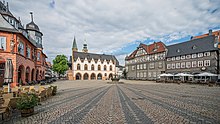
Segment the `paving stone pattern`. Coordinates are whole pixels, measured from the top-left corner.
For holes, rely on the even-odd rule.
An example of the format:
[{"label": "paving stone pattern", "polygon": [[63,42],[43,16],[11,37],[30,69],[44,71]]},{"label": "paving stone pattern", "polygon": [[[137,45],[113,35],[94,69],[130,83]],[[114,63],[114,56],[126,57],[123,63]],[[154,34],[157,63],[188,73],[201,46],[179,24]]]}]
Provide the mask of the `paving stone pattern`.
[{"label": "paving stone pattern", "polygon": [[35,108],[35,114],[29,117],[21,118],[18,110],[14,110],[9,118],[3,121],[0,121],[0,123],[11,124],[79,124],[132,124],[173,124],[220,124],[220,87],[211,87],[198,85],[180,84],[174,84],[156,83],[148,81],[128,81],[124,80],[125,84],[109,84],[105,81],[61,81],[54,83],[59,87],[57,95],[50,98],[45,101],[40,105]]}]

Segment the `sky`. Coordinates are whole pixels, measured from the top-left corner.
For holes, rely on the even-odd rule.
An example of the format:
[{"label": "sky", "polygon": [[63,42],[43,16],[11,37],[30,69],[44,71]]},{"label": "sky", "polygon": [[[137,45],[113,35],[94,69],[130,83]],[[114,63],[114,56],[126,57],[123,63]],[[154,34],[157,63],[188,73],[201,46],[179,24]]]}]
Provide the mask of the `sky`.
[{"label": "sky", "polygon": [[30,12],[33,12],[34,16],[34,22],[39,26],[40,30],[43,34],[43,43],[44,51],[48,57],[48,61],[52,61],[58,54],[64,54],[69,58],[71,54],[72,44],[75,35],[79,51],[81,51],[83,43],[86,42],[88,45],[89,52],[93,53],[108,54],[115,55],[121,65],[124,65],[124,61],[125,57],[135,50],[140,43],[150,44],[154,42],[161,41],[168,45],[186,41],[191,38],[189,37],[207,33],[209,29],[216,30],[220,30],[220,0],[142,0],[4,0],[9,3],[9,9],[16,18],[20,17],[23,24],[25,25],[30,22]]}]

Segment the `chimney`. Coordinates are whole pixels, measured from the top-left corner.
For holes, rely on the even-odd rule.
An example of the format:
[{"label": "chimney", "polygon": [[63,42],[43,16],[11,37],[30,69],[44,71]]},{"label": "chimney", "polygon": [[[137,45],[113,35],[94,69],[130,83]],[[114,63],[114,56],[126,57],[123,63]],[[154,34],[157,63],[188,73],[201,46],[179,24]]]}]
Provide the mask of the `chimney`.
[{"label": "chimney", "polygon": [[32,23],[33,21],[33,12],[30,12],[31,18]]},{"label": "chimney", "polygon": [[212,30],[210,28],[209,33],[209,35],[212,35]]}]

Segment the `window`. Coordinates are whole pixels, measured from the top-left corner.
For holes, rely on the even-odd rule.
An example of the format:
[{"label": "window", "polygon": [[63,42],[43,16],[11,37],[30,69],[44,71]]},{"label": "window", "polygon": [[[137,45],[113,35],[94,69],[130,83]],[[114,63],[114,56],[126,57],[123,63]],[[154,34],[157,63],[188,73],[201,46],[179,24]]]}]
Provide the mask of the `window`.
[{"label": "window", "polygon": [[182,62],[181,64],[181,68],[185,68],[185,62]]},{"label": "window", "polygon": [[139,77],[139,72],[137,72],[137,77]]},{"label": "window", "polygon": [[0,49],[5,50],[6,50],[6,37],[0,37]]},{"label": "window", "polygon": [[139,70],[139,65],[137,65],[137,70]]},{"label": "window", "polygon": [[167,58],[167,61],[171,61],[171,58]]},{"label": "window", "polygon": [[185,60],[185,56],[181,56],[182,61],[184,58]]},{"label": "window", "polygon": [[163,68],[163,63],[161,62],[158,63],[158,68]]},{"label": "window", "polygon": [[26,53],[26,57],[30,58],[31,56],[31,51],[30,47],[27,47]]},{"label": "window", "polygon": [[108,70],[107,69],[106,65],[104,65],[104,71]]},{"label": "window", "polygon": [[94,70],[94,65],[92,63],[91,68],[91,70]]},{"label": "window", "polygon": [[149,78],[151,78],[151,72],[149,72],[148,75]]},{"label": "window", "polygon": [[175,69],[175,63],[172,63],[172,69]]},{"label": "window", "polygon": [[172,57],[172,61],[175,61],[175,57]]},{"label": "window", "polygon": [[210,66],[210,60],[204,60],[204,66]]},{"label": "window", "polygon": [[203,61],[198,61],[198,67],[202,67],[203,65]]},{"label": "window", "polygon": [[80,70],[80,64],[77,64],[77,70]]},{"label": "window", "polygon": [[186,59],[190,59],[191,57],[191,55],[186,55]]},{"label": "window", "polygon": [[198,57],[203,57],[203,53],[198,53]]},{"label": "window", "polygon": [[38,52],[37,55],[37,61],[40,61],[40,52]]},{"label": "window", "polygon": [[112,71],[112,65],[110,65],[110,71]]},{"label": "window", "polygon": [[176,53],[177,51],[179,54],[180,50],[181,49],[177,49]]},{"label": "window", "polygon": [[135,70],[135,66],[132,66],[132,70]]},{"label": "window", "polygon": [[86,63],[84,66],[84,70],[88,70],[88,65]]},{"label": "window", "polygon": [[196,58],[197,56],[197,54],[192,54],[192,58]]},{"label": "window", "polygon": [[154,63],[150,63],[150,67],[151,69],[154,68]]},{"label": "window", "polygon": [[143,69],[143,65],[141,63],[140,68],[141,69]]},{"label": "window", "polygon": [[197,47],[195,44],[193,47],[192,45],[192,48],[193,50],[198,48]]},{"label": "window", "polygon": [[99,64],[98,66],[98,70],[101,70],[101,66]]},{"label": "window", "polygon": [[179,56],[175,58],[177,59],[175,60],[180,60],[180,56]]},{"label": "window", "polygon": [[192,67],[197,67],[197,61],[193,61],[192,63]]},{"label": "window", "polygon": [[204,56],[210,56],[210,52],[206,52],[205,51]]},{"label": "window", "polygon": [[180,63],[176,63],[176,69],[179,69],[180,67]]},{"label": "window", "polygon": [[143,77],[143,72],[140,72],[140,77]]},{"label": "window", "polygon": [[142,65],[145,67],[142,68],[146,69],[146,64]]},{"label": "window", "polygon": [[143,74],[143,77],[146,77],[147,76],[145,71]]},{"label": "window", "polygon": [[171,69],[171,64],[167,64],[167,69]]},{"label": "window", "polygon": [[191,62],[186,62],[186,68],[191,68]]},{"label": "window", "polygon": [[24,43],[23,42],[19,42],[18,51],[21,55],[24,55]]},{"label": "window", "polygon": [[156,72],[153,72],[153,76],[155,79],[156,75]]}]

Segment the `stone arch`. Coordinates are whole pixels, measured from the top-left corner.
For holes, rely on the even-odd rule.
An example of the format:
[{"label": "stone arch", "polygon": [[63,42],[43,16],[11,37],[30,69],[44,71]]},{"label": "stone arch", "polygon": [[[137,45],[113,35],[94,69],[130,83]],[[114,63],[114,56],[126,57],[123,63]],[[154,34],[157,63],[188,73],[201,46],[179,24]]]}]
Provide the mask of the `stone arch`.
[{"label": "stone arch", "polygon": [[102,74],[100,72],[97,76],[97,80],[102,80]]},{"label": "stone arch", "polygon": [[83,76],[83,80],[88,80],[89,78],[88,72],[87,74],[86,72]]},{"label": "stone arch", "polygon": [[18,81],[19,85],[23,85],[25,81],[25,67],[22,65],[21,64],[18,68]]},{"label": "stone arch", "polygon": [[35,76],[37,82],[39,79],[39,70],[37,70],[36,73],[36,78]]},{"label": "stone arch", "polygon": [[30,75],[31,71],[30,73],[30,67],[28,66],[26,67],[25,76],[25,81],[27,84],[30,80]]},{"label": "stone arch", "polygon": [[75,76],[76,80],[81,80],[81,76],[82,77],[80,73],[77,73]]},{"label": "stone arch", "polygon": [[35,69],[33,68],[31,72],[31,81],[34,81],[34,75]]},{"label": "stone arch", "polygon": [[93,80],[96,80],[96,76],[95,73],[92,73],[90,77],[92,81]]},{"label": "stone arch", "polygon": [[114,76],[113,75],[111,72],[109,75],[109,79],[110,79]]}]

